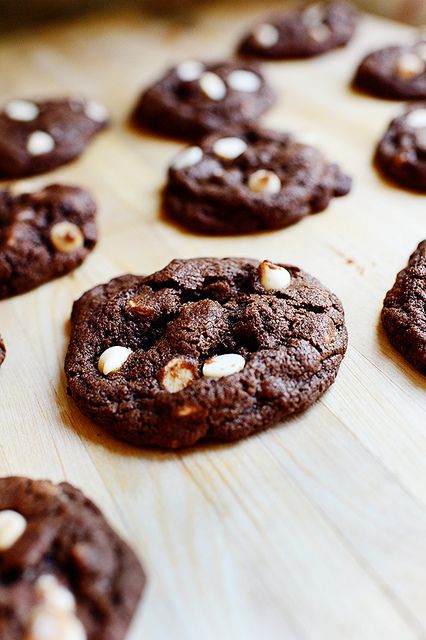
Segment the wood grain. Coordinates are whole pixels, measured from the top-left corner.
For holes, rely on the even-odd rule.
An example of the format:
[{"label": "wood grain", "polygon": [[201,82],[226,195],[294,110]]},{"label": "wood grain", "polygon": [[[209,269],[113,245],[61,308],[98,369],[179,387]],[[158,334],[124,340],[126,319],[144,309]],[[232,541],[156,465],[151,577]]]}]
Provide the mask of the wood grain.
[{"label": "wood grain", "polygon": [[[371,48],[394,41],[411,41],[413,33],[408,27],[366,17],[354,42],[346,49],[310,61],[268,64],[265,69],[281,96],[263,122],[308,137],[355,177],[352,195],[334,202],[328,210],[284,231],[237,238],[207,238],[185,234],[158,217],[158,195],[169,161],[180,145],[134,133],[126,124],[128,112],[141,87],[157,76],[165,66],[183,57],[227,57],[237,37],[261,12],[233,4],[200,10],[186,26],[132,12],[112,15],[3,39],[0,44],[1,100],[20,95],[86,93],[108,104],[116,125],[93,144],[81,160],[48,176],[20,182],[18,189],[32,188],[58,180],[90,187],[98,201],[101,239],[96,252],[75,273],[26,295],[1,303],[0,328],[9,350],[0,374],[0,472],[70,480],[98,502],[114,525],[133,544],[145,562],[150,578],[149,589],[129,638],[189,640],[232,639],[406,640],[426,638],[426,427],[425,381],[389,346],[378,323],[382,298],[426,230],[425,197],[401,191],[381,182],[369,162],[376,141],[400,105],[355,95],[346,86],[360,56]],[[232,446],[210,446],[176,454],[138,450],[115,441],[81,416],[66,395],[62,370],[72,301],[88,288],[123,272],[148,273],[165,265],[171,258],[205,255],[238,255],[294,262],[317,276],[340,296],[346,308],[350,347],[335,385],[314,408],[267,432]]]}]

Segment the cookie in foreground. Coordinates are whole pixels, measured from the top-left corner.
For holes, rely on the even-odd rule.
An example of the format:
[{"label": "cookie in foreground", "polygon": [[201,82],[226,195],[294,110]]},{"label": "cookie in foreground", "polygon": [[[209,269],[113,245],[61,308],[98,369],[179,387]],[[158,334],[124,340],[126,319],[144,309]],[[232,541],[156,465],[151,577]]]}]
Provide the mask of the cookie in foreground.
[{"label": "cookie in foreground", "polygon": [[134,552],[112,529],[98,508],[77,489],[67,483],[54,484],[49,481],[39,481],[21,477],[0,478],[0,637],[4,640],[66,640],[123,640],[139,601],[145,584],[144,572]]},{"label": "cookie in foreground", "polygon": [[426,376],[426,240],[423,240],[418,246],[410,258],[407,267],[400,271],[392,288],[387,294],[384,301],[381,318],[383,326],[392,345],[417,369]]},{"label": "cookie in foreground", "polygon": [[286,227],[306,216],[326,209],[332,198],[346,195],[350,190],[352,180],[334,163],[329,163],[316,148],[298,142],[292,135],[250,126],[233,131],[217,133],[207,137],[196,146],[187,147],[176,156],[169,169],[167,182],[163,196],[163,208],[166,216],[194,232],[210,234],[238,234]]},{"label": "cookie in foreground", "polygon": [[81,264],[96,244],[97,235],[95,218],[96,214],[96,205],[88,192],[82,188],[55,184],[36,192],[15,195],[6,191],[0,192],[0,299],[26,292],[40,285],[69,272]]},{"label": "cookie in foreground", "polygon": [[149,276],[126,275],[90,290],[73,305],[71,336],[65,366],[69,392],[81,411],[116,437],[140,446],[153,445],[169,448],[191,446],[202,440],[233,441],[263,430],[312,405],[334,381],[347,347],[347,334],[342,306],[338,298],[313,277],[294,266],[242,258],[196,258],[173,261],[163,269]]}]

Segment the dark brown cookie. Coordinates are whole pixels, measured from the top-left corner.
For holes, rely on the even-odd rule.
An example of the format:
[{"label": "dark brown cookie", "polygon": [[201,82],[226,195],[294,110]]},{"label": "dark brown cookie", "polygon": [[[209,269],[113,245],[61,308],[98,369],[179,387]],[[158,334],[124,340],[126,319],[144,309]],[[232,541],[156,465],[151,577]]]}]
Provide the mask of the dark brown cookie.
[{"label": "dark brown cookie", "polygon": [[127,275],[92,289],[75,303],[72,316],[72,332],[65,365],[69,392],[81,410],[117,437],[138,445],[154,445],[170,448],[189,446],[205,439],[233,441],[268,428],[291,414],[304,410],[316,401],[334,381],[347,346],[347,335],[341,302],[314,278],[296,267],[246,259],[197,258],[189,260],[175,260],[162,270],[147,277]]},{"label": "dark brown cookie", "polygon": [[375,163],[378,169],[387,177],[401,186],[422,192],[426,192],[426,103],[415,105],[402,115],[398,116],[392,121],[376,149],[375,156]]},{"label": "dark brown cookie", "polygon": [[0,365],[2,364],[5,358],[6,354],[6,349],[2,338],[0,335]]},{"label": "dark brown cookie", "polygon": [[52,170],[78,157],[84,150],[93,136],[107,126],[108,116],[104,107],[98,103],[80,98],[73,99],[39,100],[24,100],[18,99],[9,101],[0,113],[0,178],[15,178],[37,174]]},{"label": "dark brown cookie", "polygon": [[407,267],[398,274],[394,286],[387,294],[385,298],[382,313],[382,322],[391,344],[416,368],[422,373],[426,375],[426,240],[423,240],[411,256]]},{"label": "dark brown cookie", "polygon": [[412,45],[387,47],[373,52],[366,56],[359,66],[353,81],[355,87],[370,94],[387,99],[408,100],[419,100],[426,99],[426,40]]},{"label": "dark brown cookie", "polygon": [[192,60],[187,60],[168,70],[162,78],[143,93],[137,105],[133,117],[137,125],[159,133],[181,139],[195,140],[208,133],[222,129],[226,125],[242,124],[256,120],[274,101],[275,93],[265,80],[258,67],[244,62],[226,62],[215,64],[206,64]]},{"label": "dark brown cookie", "polygon": [[80,188],[60,185],[52,185],[38,192],[15,195],[4,191],[0,193],[0,299],[28,291],[43,283],[65,274],[79,266],[96,244],[96,226],[95,222],[96,206],[88,192]]},{"label": "dark brown cookie", "polygon": [[176,157],[169,170],[168,180],[164,193],[164,211],[169,217],[195,232],[214,234],[233,234],[280,228],[293,224],[304,216],[324,210],[332,198],[347,194],[351,186],[351,179],[342,173],[337,164],[329,164],[315,148],[296,142],[291,135],[254,128],[225,133],[215,134],[204,139],[199,146],[186,148]]},{"label": "dark brown cookie", "polygon": [[291,9],[270,18],[259,24],[244,38],[239,47],[241,53],[257,57],[277,59],[300,58],[315,56],[344,45],[350,40],[354,33],[358,20],[358,14],[349,4],[340,0],[318,2],[295,9]]},{"label": "dark brown cookie", "polygon": [[98,508],[78,490],[68,483],[54,484],[48,481],[36,481],[21,477],[0,478],[0,638],[6,640],[123,640],[142,593],[145,581],[144,573],[135,554],[111,528]]}]

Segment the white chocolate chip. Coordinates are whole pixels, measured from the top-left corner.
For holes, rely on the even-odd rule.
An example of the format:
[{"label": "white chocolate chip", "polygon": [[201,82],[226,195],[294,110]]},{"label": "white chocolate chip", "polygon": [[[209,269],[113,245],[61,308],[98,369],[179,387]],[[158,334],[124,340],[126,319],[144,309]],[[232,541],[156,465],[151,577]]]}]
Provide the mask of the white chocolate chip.
[{"label": "white chocolate chip", "polygon": [[303,23],[308,27],[313,27],[317,26],[323,22],[324,18],[324,13],[325,9],[323,3],[316,3],[309,6],[303,11],[302,16]]},{"label": "white chocolate chip", "polygon": [[75,224],[68,221],[64,221],[54,224],[50,231],[50,239],[55,248],[62,253],[71,253],[83,247],[84,243],[84,235],[80,228]]},{"label": "white chocolate chip", "polygon": [[266,260],[262,262],[259,268],[260,280],[263,287],[267,290],[277,290],[282,291],[288,288],[291,283],[291,275],[289,271],[283,267]]},{"label": "white chocolate chip", "polygon": [[87,117],[96,122],[100,123],[105,122],[108,118],[108,112],[105,106],[98,102],[94,101],[90,101],[85,104],[84,111]]},{"label": "white chocolate chip", "polygon": [[174,393],[184,389],[196,379],[196,369],[194,364],[182,358],[174,357],[162,369],[159,374],[160,385],[169,392]]},{"label": "white chocolate chip", "polygon": [[27,122],[36,119],[39,114],[39,110],[38,106],[34,103],[30,101],[16,99],[18,100],[12,100],[5,105],[4,111],[8,118],[12,120],[19,121]]},{"label": "white chocolate chip", "polygon": [[245,366],[245,359],[239,354],[230,353],[212,357],[204,363],[203,370],[203,376],[219,379],[239,372],[243,370]]},{"label": "white chocolate chip", "polygon": [[308,32],[311,38],[320,43],[326,41],[330,37],[331,33],[331,29],[325,24],[321,24],[323,23],[317,25],[310,28]]},{"label": "white chocolate chip", "polygon": [[426,108],[420,108],[412,110],[408,113],[405,119],[405,124],[409,127],[413,129],[419,129],[426,128]]},{"label": "white chocolate chip", "polygon": [[28,137],[27,144],[27,150],[31,155],[36,156],[45,154],[50,152],[54,149],[55,145],[55,141],[51,135],[43,131],[35,131]]},{"label": "white chocolate chip", "polygon": [[179,153],[174,159],[172,165],[173,169],[179,170],[193,166],[199,163],[203,157],[203,153],[201,148],[197,146],[188,147]]},{"label": "white chocolate chip", "polygon": [[252,93],[258,91],[261,85],[261,80],[258,74],[251,71],[240,69],[242,70],[235,70],[230,73],[227,78],[227,83],[232,90]]},{"label": "white chocolate chip", "polygon": [[116,373],[125,363],[132,352],[131,349],[121,346],[112,346],[104,351],[101,355],[98,362],[98,369],[105,377],[111,373]]},{"label": "white chocolate chip", "polygon": [[234,159],[238,157],[247,149],[247,145],[245,141],[240,138],[236,137],[225,137],[219,139],[214,142],[213,147],[213,152],[218,156],[224,159]]},{"label": "white chocolate chip", "polygon": [[176,68],[176,73],[180,80],[187,82],[198,80],[201,76],[204,70],[204,66],[201,62],[194,60],[185,60],[178,64]]},{"label": "white chocolate chip", "polygon": [[248,186],[250,190],[257,193],[276,194],[280,192],[281,188],[281,181],[277,174],[271,171],[261,169],[251,174],[248,180]]},{"label": "white chocolate chip", "polygon": [[32,613],[29,628],[24,638],[26,640],[87,640],[87,635],[82,624],[75,614],[66,614],[44,607],[38,607]]},{"label": "white chocolate chip", "polygon": [[409,80],[422,74],[425,70],[425,63],[416,53],[410,52],[404,52],[399,56],[396,66],[396,73],[400,78]]},{"label": "white chocolate chip", "polygon": [[0,512],[0,552],[5,551],[14,545],[24,532],[27,525],[26,519],[19,513],[13,510],[4,510]]},{"label": "white chocolate chip", "polygon": [[207,71],[202,74],[199,83],[201,89],[206,96],[211,99],[217,101],[221,100],[225,97],[226,93],[226,86],[223,80],[216,74],[212,72]]},{"label": "white chocolate chip", "polygon": [[58,611],[69,612],[75,611],[76,602],[74,596],[71,591],[61,584],[54,575],[45,574],[39,577],[35,584],[36,593],[42,604],[44,606],[54,609]]},{"label": "white chocolate chip", "polygon": [[279,40],[279,33],[277,28],[271,24],[267,23],[262,23],[256,27],[253,33],[253,37],[257,44],[264,48],[270,48],[274,46]]}]

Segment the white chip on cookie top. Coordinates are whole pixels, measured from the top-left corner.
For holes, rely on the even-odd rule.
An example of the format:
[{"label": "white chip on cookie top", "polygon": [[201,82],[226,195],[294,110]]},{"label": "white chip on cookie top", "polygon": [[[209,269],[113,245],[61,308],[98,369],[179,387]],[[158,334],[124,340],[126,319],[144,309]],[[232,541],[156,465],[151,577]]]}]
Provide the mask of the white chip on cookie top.
[{"label": "white chip on cookie top", "polygon": [[425,70],[425,63],[420,56],[413,52],[406,51],[401,54],[398,59],[396,64],[395,71],[400,78],[409,80],[422,74]]},{"label": "white chip on cookie top", "polygon": [[98,362],[98,369],[100,373],[106,376],[112,373],[115,373],[120,370],[132,353],[131,349],[121,346],[112,346],[104,351],[101,355]]},{"label": "white chip on cookie top", "polygon": [[185,388],[194,381],[197,377],[195,364],[183,358],[177,357],[173,357],[162,369],[159,374],[160,383],[162,387],[171,393],[175,393]]},{"label": "white chip on cookie top", "polygon": [[12,547],[23,534],[27,526],[27,521],[21,514],[13,510],[4,510],[0,512],[0,552],[5,551]]},{"label": "white chip on cookie top", "polygon": [[324,19],[325,13],[325,8],[323,3],[319,2],[309,6],[303,11],[302,16],[302,20],[304,24],[308,27],[315,27],[322,23]]},{"label": "white chip on cookie top", "polygon": [[199,80],[205,68],[203,64],[196,60],[186,60],[179,63],[176,67],[176,73],[180,80],[185,82],[189,82]]},{"label": "white chip on cookie top", "polygon": [[405,120],[405,124],[409,127],[413,129],[419,129],[426,128],[426,108],[418,108],[420,109],[415,109],[409,112],[406,116]]},{"label": "white chip on cookie top", "polygon": [[214,378],[219,379],[239,372],[243,370],[245,366],[245,360],[241,355],[233,353],[226,354],[218,355],[209,359],[204,363],[202,372],[204,377]]},{"label": "white chip on cookie top", "polygon": [[316,41],[320,43],[325,41],[331,36],[331,30],[326,24],[322,23],[315,26],[309,28],[308,32],[310,37]]},{"label": "white chip on cookie top", "polygon": [[86,103],[84,107],[84,111],[87,117],[92,120],[99,123],[106,122],[108,118],[108,112],[105,106],[100,103],[96,101],[91,100]]},{"label": "white chip on cookie top", "polygon": [[260,169],[250,175],[248,182],[248,186],[250,190],[257,193],[276,194],[280,192],[282,186],[281,181],[277,174],[271,171]]},{"label": "white chip on cookie top", "polygon": [[55,142],[52,136],[46,132],[39,130],[31,133],[27,140],[27,150],[31,155],[36,156],[45,154],[51,152],[55,147]]},{"label": "white chip on cookie top", "polygon": [[273,25],[268,23],[262,23],[256,27],[253,33],[253,37],[257,44],[264,48],[270,48],[274,46],[279,40],[279,32],[277,28]]},{"label": "white chip on cookie top", "polygon": [[263,287],[267,290],[276,290],[280,291],[285,290],[291,285],[291,275],[289,271],[283,267],[266,260],[260,264],[259,270],[260,280]]},{"label": "white chip on cookie top", "polygon": [[246,151],[248,145],[243,139],[236,137],[224,137],[216,140],[213,144],[213,152],[219,157],[226,159],[234,159],[238,157]]},{"label": "white chip on cookie top", "polygon": [[261,86],[261,80],[258,74],[252,71],[242,69],[238,69],[233,71],[228,75],[227,79],[227,83],[230,88],[236,91],[246,92],[251,93],[258,91]]},{"label": "white chip on cookie top", "polygon": [[44,604],[52,608],[66,612],[70,612],[75,610],[75,599],[71,591],[61,584],[54,575],[48,574],[44,574],[38,578],[35,584],[35,591],[40,601]]},{"label": "white chip on cookie top", "polygon": [[80,228],[75,224],[68,221],[64,221],[54,224],[50,231],[50,239],[55,248],[62,253],[71,253],[83,247],[84,243],[84,235]]},{"label": "white chip on cookie top", "polygon": [[200,87],[202,91],[206,96],[212,100],[216,101],[220,101],[225,97],[226,93],[226,86],[223,80],[215,73],[209,71],[205,71],[201,76],[199,82]]},{"label": "white chip on cookie top", "polygon": [[197,146],[188,147],[176,155],[172,163],[172,167],[177,170],[188,168],[197,164],[200,162],[203,156],[203,152],[201,148]]},{"label": "white chip on cookie top", "polygon": [[27,122],[32,121],[38,117],[39,113],[39,107],[33,102],[26,100],[16,99],[10,101],[6,104],[4,108],[4,112],[9,119],[17,121]]}]

